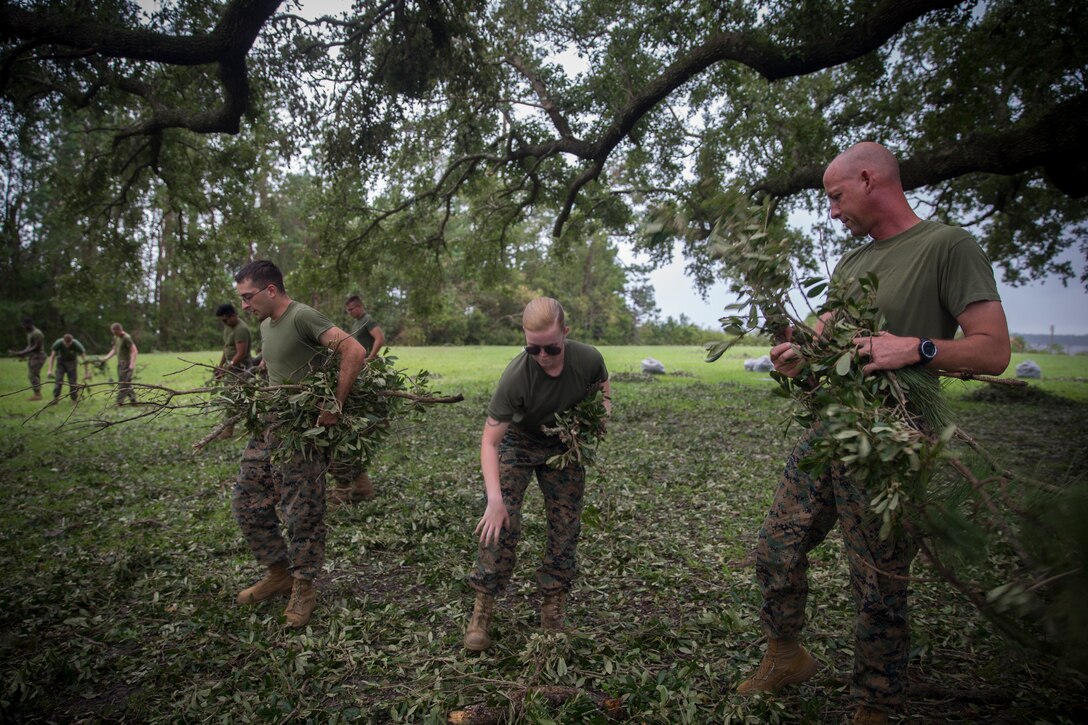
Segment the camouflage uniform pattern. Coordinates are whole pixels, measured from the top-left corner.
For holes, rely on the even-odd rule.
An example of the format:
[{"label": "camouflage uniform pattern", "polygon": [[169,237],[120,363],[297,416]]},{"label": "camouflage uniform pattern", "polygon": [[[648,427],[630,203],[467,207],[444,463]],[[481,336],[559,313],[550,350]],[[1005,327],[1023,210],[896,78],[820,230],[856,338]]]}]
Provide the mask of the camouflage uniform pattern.
[{"label": "camouflage uniform pattern", "polygon": [[126,364],[119,364],[117,369],[118,379],[118,389],[117,404],[122,406],[127,398],[133,403],[137,402],[136,396],[132,387],[133,371],[132,367]]},{"label": "camouflage uniform pattern", "polygon": [[45,363],[46,357],[43,352],[37,351],[29,354],[27,358],[28,366],[28,379],[35,395],[39,395],[41,390],[41,370]]},{"label": "camouflage uniform pattern", "polygon": [[[326,459],[315,453],[311,461],[298,456],[279,466],[273,465],[269,460],[276,444],[265,436],[253,436],[243,452],[239,474],[234,487],[232,509],[237,522],[258,563],[266,567],[286,561],[294,578],[314,581],[321,571],[325,556],[326,524],[325,479]],[[282,534],[276,508],[281,508],[286,529],[286,541]]]},{"label": "camouflage uniform pattern", "polygon": [[581,514],[585,484],[585,469],[577,464],[559,470],[546,465],[547,458],[565,451],[561,443],[542,442],[529,437],[511,425],[499,446],[499,478],[503,500],[510,518],[510,526],[502,530],[497,544],[488,545],[480,544],[474,571],[470,574],[469,583],[477,591],[493,595],[501,593],[509,582],[516,562],[515,548],[521,534],[521,508],[530,479],[535,472],[544,499],[547,527],[546,545],[543,560],[537,571],[537,582],[542,595],[569,592],[577,572],[576,549],[581,527]]},{"label": "camouflage uniform pattern", "polygon": [[55,378],[53,396],[56,399],[60,398],[62,393],[64,378],[67,377],[69,384],[69,395],[73,401],[78,400],[80,386],[78,383],[78,360],[65,360],[59,357],[55,361]]},{"label": "camouflage uniform pattern", "polygon": [[895,533],[884,541],[879,540],[880,518],[871,512],[865,490],[846,474],[841,465],[829,468],[816,478],[799,469],[798,462],[805,456],[818,432],[808,432],[789,457],[769,513],[760,530],[757,551],[756,575],[764,600],[760,615],[765,634],[771,638],[798,639],[803,626],[808,590],[808,552],[822,542],[838,521],[848,559],[851,587],[855,603],[854,658],[851,698],[872,707],[894,710],[903,706],[909,651],[909,630],[907,598],[909,566],[916,549],[905,535]]}]

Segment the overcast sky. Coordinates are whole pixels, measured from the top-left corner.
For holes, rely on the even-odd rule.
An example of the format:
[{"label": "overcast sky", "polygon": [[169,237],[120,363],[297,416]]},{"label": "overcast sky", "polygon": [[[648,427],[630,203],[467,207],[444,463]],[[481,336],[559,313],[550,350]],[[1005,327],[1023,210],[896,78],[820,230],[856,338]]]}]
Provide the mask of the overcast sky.
[{"label": "overcast sky", "polygon": [[[1014,288],[1002,283],[999,269],[994,271],[1011,332],[1025,334],[1050,334],[1050,325],[1054,325],[1054,334],[1088,334],[1088,294],[1075,279],[1065,288],[1056,279]],[[669,316],[676,318],[683,314],[702,327],[718,329],[718,320],[724,313],[724,307],[734,301],[723,283],[715,284],[705,301],[697,294],[691,281],[684,275],[684,263],[677,252],[672,264],[651,274],[650,279],[656,291],[656,299],[663,319]],[[621,256],[625,262],[635,261],[632,255],[621,249]],[[1082,260],[1073,265],[1078,270],[1083,264]]]}]

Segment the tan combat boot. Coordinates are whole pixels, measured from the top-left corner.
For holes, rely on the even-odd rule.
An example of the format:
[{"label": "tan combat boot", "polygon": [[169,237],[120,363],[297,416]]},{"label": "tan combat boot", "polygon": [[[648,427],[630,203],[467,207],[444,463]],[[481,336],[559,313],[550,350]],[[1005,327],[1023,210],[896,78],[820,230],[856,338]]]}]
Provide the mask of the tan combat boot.
[{"label": "tan combat boot", "polygon": [[489,634],[489,629],[494,607],[495,600],[493,596],[485,593],[477,592],[473,612],[464,639],[464,645],[467,650],[475,652],[483,651],[490,647],[491,641]]},{"label": "tan combat boot", "polygon": [[303,579],[295,579],[289,602],[285,611],[285,615],[288,626],[296,629],[304,627],[310,620],[316,604],[316,592],[311,581]]},{"label": "tan combat boot", "polygon": [[351,490],[348,486],[340,484],[337,480],[335,484],[328,492],[329,503],[332,507],[336,507],[346,505],[351,502]]},{"label": "tan combat boot", "polygon": [[856,710],[852,721],[854,725],[887,725],[889,721],[888,713],[878,709],[865,705],[859,705]]},{"label": "tan combat boot", "polygon": [[280,562],[269,567],[268,572],[265,577],[252,586],[241,591],[236,598],[237,603],[241,605],[256,603],[275,596],[289,594],[292,589],[293,580],[289,573],[286,562]]},{"label": "tan combat boot", "polygon": [[547,632],[558,632],[563,631],[564,625],[565,605],[567,596],[567,592],[559,592],[544,595],[540,612],[541,617],[540,622],[541,629]]},{"label": "tan combat boot", "polygon": [[362,471],[354,480],[351,487],[351,501],[369,500],[375,496],[375,491],[366,471]]},{"label": "tan combat boot", "polygon": [[738,694],[745,695],[757,692],[776,692],[783,687],[804,682],[811,678],[818,669],[817,663],[810,653],[795,640],[769,639],[767,649],[757,670],[753,675],[738,686]]}]

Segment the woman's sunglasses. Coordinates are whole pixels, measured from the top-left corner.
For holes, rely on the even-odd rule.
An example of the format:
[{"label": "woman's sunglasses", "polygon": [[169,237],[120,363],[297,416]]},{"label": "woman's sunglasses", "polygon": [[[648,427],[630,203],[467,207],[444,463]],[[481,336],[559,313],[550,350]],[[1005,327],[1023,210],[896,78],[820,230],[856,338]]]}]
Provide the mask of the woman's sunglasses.
[{"label": "woman's sunglasses", "polygon": [[534,345],[526,345],[524,349],[530,356],[536,356],[540,355],[542,351],[547,353],[550,356],[558,356],[562,351],[562,346],[558,345],[546,345],[542,346],[533,344]]}]

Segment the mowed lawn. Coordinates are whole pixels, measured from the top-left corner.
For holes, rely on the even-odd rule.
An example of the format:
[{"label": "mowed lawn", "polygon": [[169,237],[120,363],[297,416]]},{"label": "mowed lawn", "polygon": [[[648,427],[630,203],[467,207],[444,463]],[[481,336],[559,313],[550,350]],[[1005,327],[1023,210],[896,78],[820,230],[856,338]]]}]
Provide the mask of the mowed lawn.
[{"label": "mowed lawn", "polygon": [[[743,371],[743,359],[765,354],[763,348],[739,348],[708,365],[699,347],[603,347],[614,382],[614,418],[587,487],[578,581],[570,602],[568,634],[539,633],[534,571],[542,550],[544,523],[539,491],[529,491],[515,580],[498,605],[492,650],[471,656],[460,647],[473,596],[465,580],[475,555],[473,528],[484,508],[477,447],[490,392],[516,347],[395,348],[400,368],[431,371],[437,391],[465,395],[460,404],[430,408],[425,420],[399,423],[371,474],[380,494],[372,502],[330,512],[327,566],[314,619],[301,633],[283,628],[283,601],[241,608],[233,595],[260,575],[230,515],[230,492],[243,440],[217,442],[198,455],[190,449],[217,421],[212,416],[182,412],[120,424],[89,436],[79,420],[116,420],[139,409],[109,407],[107,386],[74,409],[68,400],[42,410],[21,392],[0,398],[0,556],[6,575],[0,610],[0,720],[27,722],[445,722],[449,713],[477,703],[507,708],[513,722],[604,722],[594,697],[616,697],[631,723],[838,722],[850,711],[851,603],[840,543],[835,534],[813,556],[806,642],[822,664],[813,681],[773,697],[742,700],[732,691],[763,650],[750,552],[796,430],[784,429],[789,403],[773,395],[768,375]],[[916,722],[1081,722],[1087,718],[1084,677],[1054,661],[1008,645],[976,612],[918,561],[913,591],[910,711]],[[974,383],[949,387],[957,420],[1012,468],[1056,483],[1088,467],[1088,356],[1015,355],[1011,368],[1028,356],[1044,369],[1030,396],[1003,402],[972,401]],[[206,369],[185,366],[217,360],[218,352],[139,355],[137,381],[188,390],[203,385]],[[8,358],[0,363],[0,391],[15,391],[25,385],[25,363]],[[663,361],[669,374],[648,379],[638,372],[647,355]],[[531,688],[564,687],[565,704],[549,705]]]}]

